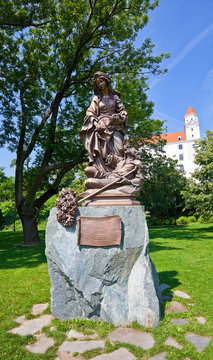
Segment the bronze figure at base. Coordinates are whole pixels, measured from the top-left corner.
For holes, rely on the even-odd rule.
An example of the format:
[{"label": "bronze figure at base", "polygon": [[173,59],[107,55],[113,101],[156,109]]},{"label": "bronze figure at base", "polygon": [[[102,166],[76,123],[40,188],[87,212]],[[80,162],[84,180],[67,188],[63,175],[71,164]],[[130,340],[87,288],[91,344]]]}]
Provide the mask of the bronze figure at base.
[{"label": "bronze figure at base", "polygon": [[111,79],[104,73],[99,71],[94,74],[94,97],[89,108],[88,108],[80,134],[81,139],[89,154],[89,165],[86,167],[85,172],[88,178],[85,182],[87,191],[80,195],[84,198],[80,202],[88,200],[83,204],[88,206],[99,205],[140,205],[136,200],[136,197],[142,186],[143,180],[143,166],[139,158],[137,150],[133,148],[128,149],[124,149],[123,141],[128,128],[127,115],[125,108],[120,99],[121,94],[116,90],[111,88]]}]

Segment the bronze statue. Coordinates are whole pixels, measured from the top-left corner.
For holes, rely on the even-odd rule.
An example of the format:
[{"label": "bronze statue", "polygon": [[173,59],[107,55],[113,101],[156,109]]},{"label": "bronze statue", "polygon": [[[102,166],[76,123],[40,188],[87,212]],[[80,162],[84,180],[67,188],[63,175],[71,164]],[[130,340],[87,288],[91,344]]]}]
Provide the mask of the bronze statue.
[{"label": "bronze statue", "polygon": [[89,165],[85,170],[87,177],[103,178],[107,175],[105,174],[113,169],[110,166],[106,164],[106,159],[109,154],[114,154],[123,157],[124,155],[124,149],[123,142],[125,133],[126,134],[128,126],[127,119],[127,113],[124,106],[121,101],[120,94],[117,90],[111,88],[111,79],[104,73],[99,71],[94,74],[94,97],[89,108],[87,110],[83,125],[80,134],[80,136],[85,146],[89,153]]},{"label": "bronze statue", "polygon": [[94,75],[94,95],[91,104],[87,110],[83,125],[80,134],[81,139],[89,153],[89,166],[84,170],[88,178],[85,182],[87,190],[82,196],[84,197],[80,202],[92,197],[100,192],[104,193],[106,189],[110,189],[110,194],[115,196],[115,190],[120,193],[136,196],[142,186],[143,180],[143,166],[139,158],[138,152],[133,148],[124,150],[124,137],[128,129],[127,116],[127,112],[120,98],[121,94],[116,90],[111,87],[111,81],[108,75],[98,70]]},{"label": "bronze statue", "polygon": [[98,70],[94,75],[94,95],[91,104],[87,110],[83,125],[80,134],[81,139],[89,153],[89,166],[84,170],[88,178],[85,182],[87,191],[80,195],[84,198],[77,203],[75,194],[71,188],[67,190],[63,189],[55,204],[58,209],[57,216],[57,220],[62,223],[65,227],[70,227],[73,225],[78,204],[92,198],[95,199],[97,205],[102,204],[102,200],[97,200],[97,196],[104,198],[104,205],[123,205],[139,205],[140,203],[136,201],[136,195],[141,189],[144,177],[143,174],[143,166],[139,158],[139,154],[137,150],[133,148],[124,148],[123,140],[128,128],[127,117],[127,112],[120,98],[121,94],[116,90],[111,88],[111,81],[108,75]]},{"label": "bronze statue", "polygon": [[108,172],[104,178],[96,179],[98,178],[88,178],[85,182],[87,189],[95,189],[102,188],[110,184],[111,184],[111,189],[115,189],[119,187],[120,190],[124,192],[130,192],[129,186],[133,187],[134,190],[131,191],[131,194],[136,193],[141,189],[141,184],[143,180],[143,166],[139,158],[138,152],[133,148],[128,148],[124,153],[124,157],[118,156],[113,154],[109,154],[106,159],[107,165],[111,165],[114,169],[110,172]]}]

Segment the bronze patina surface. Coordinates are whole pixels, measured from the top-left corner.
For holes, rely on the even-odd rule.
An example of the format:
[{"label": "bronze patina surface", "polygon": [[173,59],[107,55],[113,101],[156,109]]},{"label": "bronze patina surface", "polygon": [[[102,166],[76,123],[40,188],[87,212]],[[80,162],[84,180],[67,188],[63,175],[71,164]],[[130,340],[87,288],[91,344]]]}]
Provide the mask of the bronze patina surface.
[{"label": "bronze patina surface", "polygon": [[122,236],[122,224],[120,216],[110,216],[106,217],[77,217],[77,227],[78,239],[77,246],[83,245],[94,246],[105,246],[120,245]]},{"label": "bronze patina surface", "polygon": [[126,135],[128,127],[128,114],[121,100],[121,94],[111,86],[111,80],[109,76],[101,71],[97,71],[94,75],[94,96],[90,106],[87,110],[83,125],[80,134],[81,139],[89,154],[89,164],[84,170],[88,178],[85,182],[87,191],[92,189],[95,191],[88,195],[79,202],[83,202],[108,189],[112,190],[116,189],[123,194],[133,195],[136,197],[142,186],[144,178],[143,174],[144,170],[139,153],[135,148],[124,148],[124,136]]}]

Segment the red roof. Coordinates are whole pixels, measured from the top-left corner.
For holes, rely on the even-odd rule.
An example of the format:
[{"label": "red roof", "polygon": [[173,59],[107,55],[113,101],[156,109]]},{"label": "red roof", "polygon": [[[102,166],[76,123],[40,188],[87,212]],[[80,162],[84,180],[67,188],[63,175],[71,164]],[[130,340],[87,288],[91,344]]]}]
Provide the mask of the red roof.
[{"label": "red roof", "polygon": [[195,113],[196,114],[195,110],[190,106],[189,107],[185,115],[185,116],[189,114]]},{"label": "red roof", "polygon": [[169,133],[165,134],[161,134],[160,137],[162,139],[164,139],[168,142],[166,143],[170,142],[174,142],[187,140],[186,139],[185,131],[180,131],[178,132]]}]

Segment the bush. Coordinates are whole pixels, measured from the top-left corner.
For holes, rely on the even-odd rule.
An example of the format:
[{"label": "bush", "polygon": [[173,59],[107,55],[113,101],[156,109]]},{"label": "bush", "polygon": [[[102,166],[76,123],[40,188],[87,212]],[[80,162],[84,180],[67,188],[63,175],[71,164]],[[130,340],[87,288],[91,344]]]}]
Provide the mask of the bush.
[{"label": "bush", "polygon": [[188,223],[193,223],[197,221],[195,216],[189,216],[188,219]]},{"label": "bush", "polygon": [[202,224],[208,223],[212,223],[213,221],[213,215],[208,217],[200,216],[197,221]]},{"label": "bush", "polygon": [[208,219],[206,219],[202,216],[200,216],[197,221],[202,224],[205,223],[209,222],[206,220]]},{"label": "bush", "polygon": [[209,222],[209,223],[213,223],[213,214],[211,217],[210,215]]},{"label": "bush", "polygon": [[178,225],[182,224],[183,225],[188,224],[188,218],[184,216],[182,216],[177,219],[177,223]]}]

